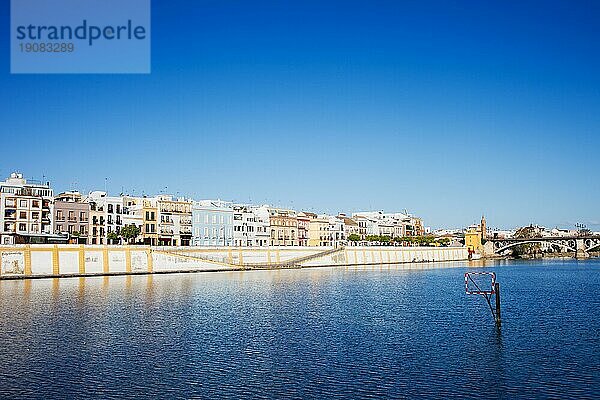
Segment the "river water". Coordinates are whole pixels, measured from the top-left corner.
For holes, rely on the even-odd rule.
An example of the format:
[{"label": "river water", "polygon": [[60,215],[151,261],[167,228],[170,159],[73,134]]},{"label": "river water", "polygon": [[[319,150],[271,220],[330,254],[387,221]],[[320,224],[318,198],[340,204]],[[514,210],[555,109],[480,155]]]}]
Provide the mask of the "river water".
[{"label": "river water", "polygon": [[[117,277],[72,278],[55,280],[0,281],[0,398],[302,398],[306,399],[347,398],[600,398],[600,260],[535,260],[483,264],[452,263],[452,268],[407,270],[394,266]],[[502,288],[502,329],[496,329],[487,303],[479,296],[465,296],[463,273],[467,271],[495,271]]]}]

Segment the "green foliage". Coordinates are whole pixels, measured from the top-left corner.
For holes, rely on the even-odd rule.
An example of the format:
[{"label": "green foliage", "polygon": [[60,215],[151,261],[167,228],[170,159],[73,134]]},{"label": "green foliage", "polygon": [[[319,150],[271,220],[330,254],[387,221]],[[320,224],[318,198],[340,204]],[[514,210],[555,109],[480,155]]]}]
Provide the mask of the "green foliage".
[{"label": "green foliage", "polygon": [[351,241],[356,242],[360,241],[360,236],[357,234],[351,234],[348,236],[348,240]]},{"label": "green foliage", "polygon": [[73,237],[77,237],[81,236],[80,233],[81,232],[75,231],[71,233],[72,238]]},{"label": "green foliage", "polygon": [[130,224],[132,225],[127,225],[120,229],[120,236],[124,238],[128,243],[133,239],[140,235],[141,231],[139,227],[134,224]]},{"label": "green foliage", "polygon": [[392,238],[390,236],[384,235],[370,235],[365,238],[367,241],[383,243],[387,243],[391,242]]},{"label": "green foliage", "polygon": [[114,232],[109,232],[107,235],[107,239],[112,243],[118,239],[120,237]]},{"label": "green foliage", "polygon": [[448,246],[451,242],[450,238],[441,238],[436,241],[442,246]]},{"label": "green foliage", "polygon": [[433,236],[408,236],[404,237],[397,237],[393,239],[397,243],[402,243],[411,245],[426,246],[430,246],[434,245],[435,239]]}]

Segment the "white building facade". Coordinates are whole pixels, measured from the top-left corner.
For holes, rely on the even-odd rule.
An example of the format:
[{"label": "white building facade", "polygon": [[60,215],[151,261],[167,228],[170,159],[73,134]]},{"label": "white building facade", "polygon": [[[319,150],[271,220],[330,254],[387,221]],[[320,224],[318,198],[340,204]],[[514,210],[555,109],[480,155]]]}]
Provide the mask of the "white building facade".
[{"label": "white building facade", "polygon": [[0,243],[4,244],[61,242],[65,239],[58,235],[53,235],[53,206],[54,202],[53,191],[48,183],[37,182],[24,179],[22,174],[14,172],[5,181],[0,183]]}]

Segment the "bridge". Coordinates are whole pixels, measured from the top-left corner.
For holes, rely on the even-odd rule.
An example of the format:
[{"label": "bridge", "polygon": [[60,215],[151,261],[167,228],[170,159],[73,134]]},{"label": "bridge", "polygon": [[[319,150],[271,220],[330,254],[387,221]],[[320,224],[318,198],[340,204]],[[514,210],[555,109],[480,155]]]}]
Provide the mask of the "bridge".
[{"label": "bridge", "polygon": [[575,253],[575,258],[589,258],[590,251],[600,251],[600,235],[591,235],[587,236],[551,237],[516,238],[504,239],[499,239],[495,238],[487,240],[484,246],[485,253],[490,254],[501,254],[505,251],[519,245],[526,244],[545,244],[553,247],[563,252],[570,252]]}]

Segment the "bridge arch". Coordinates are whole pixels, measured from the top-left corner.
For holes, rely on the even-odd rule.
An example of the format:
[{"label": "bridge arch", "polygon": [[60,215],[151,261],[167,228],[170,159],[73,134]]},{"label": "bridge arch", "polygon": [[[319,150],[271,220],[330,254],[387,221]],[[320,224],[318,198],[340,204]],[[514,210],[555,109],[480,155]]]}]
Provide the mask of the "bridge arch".
[{"label": "bridge arch", "polygon": [[[494,253],[498,254],[506,250],[511,248],[522,244],[545,243],[558,246],[568,250],[572,252],[576,252],[577,250],[569,245],[559,242],[544,240],[538,240],[532,239],[534,240],[520,241],[514,242],[507,245],[502,246],[497,249],[494,249]],[[599,244],[593,247],[600,246],[600,242]]]},{"label": "bridge arch", "polygon": [[592,250],[596,249],[600,250],[600,242],[594,244],[592,243],[587,249],[586,247],[586,251],[594,251]]}]

